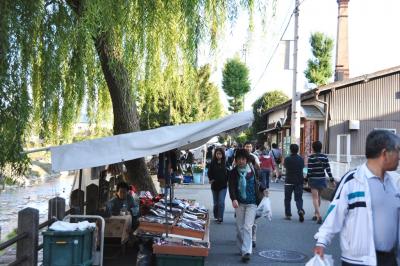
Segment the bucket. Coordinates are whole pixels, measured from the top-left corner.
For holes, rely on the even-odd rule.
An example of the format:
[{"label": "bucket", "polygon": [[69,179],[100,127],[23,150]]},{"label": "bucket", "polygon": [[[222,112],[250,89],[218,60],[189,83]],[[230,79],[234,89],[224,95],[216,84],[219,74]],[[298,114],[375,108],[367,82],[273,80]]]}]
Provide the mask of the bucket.
[{"label": "bucket", "polygon": [[192,183],[193,181],[193,176],[187,175],[186,174],[183,178],[183,183]]},{"label": "bucket", "polygon": [[195,184],[200,184],[201,182],[202,173],[193,173],[193,180]]}]

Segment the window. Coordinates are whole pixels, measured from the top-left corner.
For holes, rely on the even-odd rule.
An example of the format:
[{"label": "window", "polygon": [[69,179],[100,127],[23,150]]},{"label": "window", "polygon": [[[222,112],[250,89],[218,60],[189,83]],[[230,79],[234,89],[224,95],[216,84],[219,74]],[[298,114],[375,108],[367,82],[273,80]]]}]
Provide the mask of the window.
[{"label": "window", "polygon": [[374,130],[387,130],[395,134],[397,133],[396,130],[396,129],[382,128],[374,128]]}]

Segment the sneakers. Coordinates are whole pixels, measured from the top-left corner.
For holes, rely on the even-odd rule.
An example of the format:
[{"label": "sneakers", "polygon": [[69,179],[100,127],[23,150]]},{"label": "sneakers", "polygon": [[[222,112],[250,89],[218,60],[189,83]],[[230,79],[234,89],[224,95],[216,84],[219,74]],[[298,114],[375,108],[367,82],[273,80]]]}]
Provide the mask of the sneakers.
[{"label": "sneakers", "polygon": [[299,220],[301,223],[304,222],[304,214],[305,214],[303,210],[299,211],[298,215],[299,213]]},{"label": "sneakers", "polygon": [[287,220],[291,220],[291,216],[285,216],[285,218],[283,219]]},{"label": "sneakers", "polygon": [[250,255],[251,254],[247,253],[243,255],[242,258],[242,262],[248,262],[250,259]]}]

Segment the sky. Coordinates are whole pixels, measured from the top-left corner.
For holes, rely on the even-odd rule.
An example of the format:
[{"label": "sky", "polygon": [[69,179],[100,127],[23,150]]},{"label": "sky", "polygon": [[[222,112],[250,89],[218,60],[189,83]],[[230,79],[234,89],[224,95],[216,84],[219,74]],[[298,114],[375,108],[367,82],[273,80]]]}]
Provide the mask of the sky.
[{"label": "sky", "polygon": [[[224,32],[220,37],[218,49],[211,56],[207,48],[202,48],[199,57],[199,65],[210,63],[213,71],[211,79],[220,89],[220,93],[224,106],[228,107],[226,96],[221,88],[223,67],[226,60],[237,55],[245,62],[250,71],[251,90],[245,97],[245,110],[251,109],[251,104],[264,93],[276,89],[281,90],[291,98],[293,71],[284,69],[285,43],[278,40],[293,40],[294,16],[290,17],[294,7],[295,0],[277,0],[276,6],[268,5],[265,27],[263,29],[260,16],[255,13],[254,24],[255,28],[250,34],[248,30],[248,15],[246,11],[241,11],[235,25],[227,25]],[[350,77],[354,77],[400,65],[400,33],[398,35],[400,0],[349,0],[349,61]],[[318,31],[322,32],[335,40],[336,45],[338,5],[336,0],[300,0],[298,55],[298,67],[297,86],[298,90],[305,90],[309,86],[304,75],[308,59],[311,57],[311,48],[309,41],[311,33]],[[336,46],[333,53],[332,66],[334,71]],[[293,57],[290,53],[291,65]],[[245,53],[242,47],[247,47]],[[283,33],[288,24],[287,31]]]}]

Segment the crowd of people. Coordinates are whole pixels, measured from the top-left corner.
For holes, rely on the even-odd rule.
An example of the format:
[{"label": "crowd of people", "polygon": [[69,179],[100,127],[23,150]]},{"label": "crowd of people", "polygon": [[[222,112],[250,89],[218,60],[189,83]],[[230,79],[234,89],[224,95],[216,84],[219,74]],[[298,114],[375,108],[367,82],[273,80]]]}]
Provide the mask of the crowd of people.
[{"label": "crowd of people", "polygon": [[256,148],[253,152],[253,144],[250,142],[246,142],[242,145],[233,145],[225,149],[220,147],[213,150],[208,148],[208,152],[213,153],[212,158],[208,165],[208,176],[212,192],[214,205],[213,210],[214,218],[218,224],[223,222],[225,198],[227,190],[229,190],[229,195],[235,212],[237,232],[237,243],[242,255],[242,260],[245,262],[249,260],[253,249],[256,245],[257,226],[256,221],[256,209],[263,197],[268,197],[268,191],[270,178],[274,173],[276,182],[281,179],[281,171],[279,170],[282,159],[282,153],[274,143],[273,149],[269,151],[263,146]]},{"label": "crowd of people", "polygon": [[[346,173],[337,185],[334,180],[328,157],[322,153],[322,144],[319,140],[312,143],[312,153],[305,160],[299,154],[299,146],[295,144],[290,144],[290,154],[284,158],[281,151],[275,143],[271,145],[271,151],[264,146],[258,147],[254,150],[251,142],[225,148],[215,148],[208,172],[214,203],[213,213],[217,223],[223,223],[225,198],[227,189],[235,211],[237,235],[237,243],[241,253],[243,262],[247,262],[256,244],[256,208],[262,197],[268,197],[269,183],[284,180],[284,197],[285,219],[292,220],[291,203],[293,193],[297,209],[298,218],[300,222],[304,222],[305,212],[303,208],[303,187],[306,182],[311,190],[314,210],[312,220],[321,225],[318,232],[315,236],[316,241],[315,253],[323,257],[325,248],[336,233],[341,233],[342,265],[374,265],[393,266],[397,265],[396,258],[397,251],[400,247],[399,213],[400,205],[400,181],[389,172],[397,169],[399,162],[400,138],[391,132],[383,130],[374,130],[368,136],[366,142],[366,154],[367,162],[356,169]],[[332,183],[336,189],[324,220],[320,211],[321,193],[328,185],[328,181]],[[281,164],[286,171],[283,179]]]},{"label": "crowd of people", "polygon": [[[235,213],[238,246],[244,263],[248,261],[256,244],[256,209],[261,200],[269,195],[270,182],[284,181],[284,201],[285,219],[292,220],[291,203],[293,193],[296,205],[299,222],[304,222],[305,212],[303,208],[303,186],[306,181],[311,189],[314,211],[312,220],[321,225],[314,237],[317,241],[313,252],[323,258],[325,249],[330,243],[335,234],[340,233],[340,241],[342,253],[341,259],[342,265],[364,265],[397,266],[396,257],[400,248],[400,214],[400,179],[392,173],[399,165],[400,137],[386,130],[374,130],[367,137],[365,151],[367,162],[345,174],[338,184],[324,219],[320,213],[321,192],[330,182],[334,183],[328,157],[322,153],[322,144],[319,140],[312,143],[312,153],[305,160],[299,154],[299,145],[290,144],[290,154],[284,158],[282,152],[274,142],[269,149],[263,146],[254,148],[251,142],[226,148],[220,147],[209,149],[208,176],[211,186],[214,206],[213,213],[216,223],[220,224],[224,221],[225,199],[228,190]],[[116,196],[107,203],[106,214],[111,215],[126,212],[137,218],[138,208],[130,194],[128,185],[122,181],[117,187]],[[281,166],[286,170],[283,179]],[[189,161],[193,160],[188,152]],[[308,169],[306,175],[304,169]]]}]

